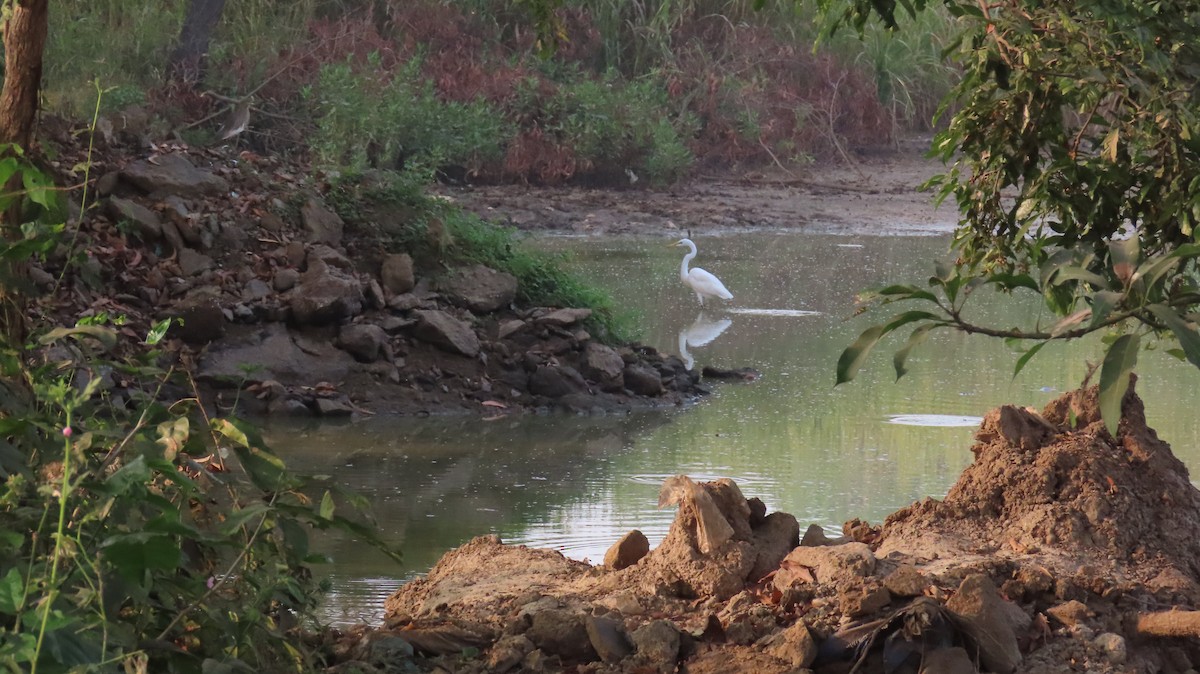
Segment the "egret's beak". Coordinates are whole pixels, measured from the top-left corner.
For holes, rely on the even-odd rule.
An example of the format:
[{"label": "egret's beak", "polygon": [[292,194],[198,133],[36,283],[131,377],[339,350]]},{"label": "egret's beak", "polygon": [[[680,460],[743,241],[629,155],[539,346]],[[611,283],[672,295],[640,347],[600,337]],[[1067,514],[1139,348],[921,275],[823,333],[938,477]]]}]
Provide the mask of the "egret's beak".
[{"label": "egret's beak", "polygon": [[666,247],[676,247],[680,245],[682,240],[681,240],[666,244]]}]

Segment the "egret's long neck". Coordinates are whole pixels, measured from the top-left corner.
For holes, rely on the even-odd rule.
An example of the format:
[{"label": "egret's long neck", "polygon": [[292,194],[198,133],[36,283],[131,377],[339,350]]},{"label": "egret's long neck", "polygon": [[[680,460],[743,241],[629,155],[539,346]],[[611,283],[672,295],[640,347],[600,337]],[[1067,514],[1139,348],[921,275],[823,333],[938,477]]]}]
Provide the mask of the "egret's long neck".
[{"label": "egret's long neck", "polygon": [[682,259],[680,270],[680,275],[681,279],[686,279],[688,274],[688,264],[697,254],[697,250],[694,246],[690,246],[690,252]]}]

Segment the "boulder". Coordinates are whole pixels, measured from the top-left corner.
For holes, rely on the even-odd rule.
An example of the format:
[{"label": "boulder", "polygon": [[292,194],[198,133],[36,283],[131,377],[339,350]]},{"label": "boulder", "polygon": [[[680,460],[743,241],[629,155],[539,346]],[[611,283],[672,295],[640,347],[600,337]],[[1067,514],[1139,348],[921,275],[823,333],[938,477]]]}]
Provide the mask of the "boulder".
[{"label": "boulder", "polygon": [[809,667],[816,658],[818,651],[816,641],[803,621],[799,620],[790,626],[763,639],[760,645],[766,653],[788,663],[796,669],[803,669]]},{"label": "boulder", "polygon": [[544,365],[538,367],[530,376],[528,386],[531,393],[552,398],[558,398],[573,393],[583,393],[587,391],[587,383],[576,369],[562,365],[556,366]]},{"label": "boulder", "polygon": [[306,263],[309,267],[318,262],[322,262],[329,266],[343,271],[350,272],[354,272],[354,264],[349,258],[338,250],[328,245],[321,243],[308,247],[305,251],[305,259]]},{"label": "boulder", "polygon": [[162,223],[158,215],[150,209],[136,202],[114,196],[107,201],[107,210],[110,217],[117,222],[127,222],[133,225],[139,238],[144,241],[155,241],[163,236]]},{"label": "boulder", "polygon": [[297,344],[292,333],[281,323],[268,323],[259,328],[232,336],[213,346],[201,357],[198,376],[205,379],[240,381],[245,378],[256,380],[273,379],[283,384],[310,385],[319,381],[342,381],[354,365],[354,359],[325,340],[305,340],[304,350]]},{"label": "boulder", "polygon": [[167,154],[156,157],[153,163],[147,160],[140,160],[131,163],[122,169],[121,178],[148,194],[168,195],[172,194],[187,198],[193,198],[222,195],[230,191],[228,182],[210,171],[196,167],[183,154]]},{"label": "boulder", "polygon": [[656,369],[639,363],[635,363],[625,367],[623,371],[623,380],[626,388],[637,395],[648,396],[660,396],[664,390],[662,378]]},{"label": "boulder", "polygon": [[773,581],[776,589],[785,590],[798,580],[812,576],[820,583],[841,582],[852,578],[869,576],[874,571],[876,559],[868,545],[861,543],[854,542],[836,546],[797,547],[784,558],[780,569]]},{"label": "boulder", "polygon": [[223,336],[226,328],[226,319],[218,298],[218,293],[213,290],[201,290],[190,295],[176,305],[170,315],[179,320],[170,327],[170,332],[187,343],[195,345],[206,344]]},{"label": "boulder", "polygon": [[243,299],[250,301],[265,299],[273,294],[272,286],[260,279],[254,278],[247,282],[242,293]]},{"label": "boulder", "polygon": [[586,616],[584,620],[587,636],[592,647],[602,661],[606,663],[615,663],[619,662],[632,653],[633,649],[626,636],[621,622],[609,618],[593,616]]},{"label": "boulder", "polygon": [[482,265],[475,265],[456,270],[440,281],[439,288],[450,302],[478,314],[489,313],[508,305],[515,299],[517,288],[517,278],[511,274],[497,271]]},{"label": "boulder", "polygon": [[183,248],[178,251],[178,262],[182,275],[186,277],[195,275],[212,268],[213,264],[212,258],[189,248]]},{"label": "boulder", "polygon": [[593,312],[591,309],[583,308],[561,308],[536,318],[536,322],[543,324],[560,326],[564,327],[578,323],[590,317]]},{"label": "boulder", "polygon": [[655,667],[660,671],[671,672],[675,671],[681,643],[680,635],[676,626],[671,621],[663,619],[656,619],[641,626],[630,635],[639,657]]},{"label": "boulder", "polygon": [[892,594],[899,597],[913,597],[923,595],[924,591],[930,584],[927,577],[910,564],[904,564],[893,571],[883,579],[884,586]]},{"label": "boulder", "polygon": [[604,557],[604,566],[614,570],[624,569],[635,564],[649,553],[650,546],[647,537],[640,531],[635,529],[626,534],[609,548]]},{"label": "boulder", "polygon": [[273,278],[273,286],[277,292],[283,292],[291,289],[297,284],[300,278],[300,274],[297,270],[289,268],[283,268],[276,271]]},{"label": "boulder", "polygon": [[524,635],[509,635],[501,638],[494,644],[487,657],[487,671],[501,674],[510,670],[522,661],[535,647],[531,641]]},{"label": "boulder", "polygon": [[610,391],[618,391],[624,388],[624,379],[623,375],[625,364],[622,358],[615,350],[608,346],[592,342],[585,347],[580,367],[581,374],[588,379],[598,383],[603,390]]},{"label": "boulder", "polygon": [[747,579],[756,582],[778,568],[783,560],[797,545],[799,538],[799,523],[792,514],[781,512],[773,512],[763,518],[760,524],[754,526],[752,536],[757,552],[756,561]]},{"label": "boulder", "polygon": [[302,325],[314,325],[334,323],[359,314],[362,308],[362,292],[361,283],[355,278],[335,269],[318,259],[310,262],[308,269],[301,277],[300,282],[292,291],[290,298],[290,304],[293,322]]},{"label": "boulder", "polygon": [[966,631],[978,642],[980,649],[980,661],[986,670],[999,674],[1008,674],[1016,670],[1022,659],[1017,636],[1024,633],[1031,625],[1031,618],[1020,608],[1002,598],[990,578],[982,574],[972,574],[964,579],[956,592],[946,603],[946,607],[961,618]]},{"label": "boulder", "polygon": [[443,311],[437,310],[418,310],[413,312],[418,321],[413,332],[415,337],[451,353],[457,353],[474,359],[480,352],[480,341],[471,326]]},{"label": "boulder", "polygon": [[531,625],[525,634],[534,645],[546,652],[570,659],[595,660],[597,655],[592,647],[584,621],[581,615],[565,609],[546,608],[538,611],[532,615]]},{"label": "boulder", "polygon": [[383,328],[377,325],[366,323],[355,323],[341,328],[338,337],[338,346],[355,357],[358,361],[368,363],[376,361],[386,350],[388,346],[388,337]]},{"label": "boulder", "polygon": [[354,409],[348,398],[344,396],[336,398],[318,398],[315,403],[318,414],[323,417],[346,417],[352,415]]},{"label": "boulder", "polygon": [[340,216],[331,210],[317,196],[310,196],[302,206],[300,212],[302,224],[306,233],[307,240],[312,243],[323,243],[335,246],[340,244],[344,229],[344,222]]},{"label": "boulder", "polygon": [[388,254],[383,259],[381,265],[380,279],[384,288],[392,295],[407,293],[415,287],[415,277],[412,258],[406,253]]}]

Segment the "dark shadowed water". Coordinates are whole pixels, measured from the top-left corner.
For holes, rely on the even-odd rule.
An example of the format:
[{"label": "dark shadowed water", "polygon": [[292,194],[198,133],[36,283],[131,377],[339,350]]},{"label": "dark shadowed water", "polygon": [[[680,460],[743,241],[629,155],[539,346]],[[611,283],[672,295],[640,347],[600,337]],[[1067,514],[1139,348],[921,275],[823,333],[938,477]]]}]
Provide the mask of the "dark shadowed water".
[{"label": "dark shadowed water", "polygon": [[[322,541],[335,587],[324,616],[335,624],[376,620],[384,598],[402,582],[426,572],[442,553],[479,534],[497,533],[507,542],[559,549],[568,556],[599,561],[607,547],[628,529],[639,528],[656,544],[675,513],[655,508],[662,479],[682,472],[697,478],[729,477],[771,509],[792,512],[804,527],[813,522],[840,532],[841,523],[856,516],[877,523],[892,511],[924,496],[942,497],[970,458],[971,435],[981,416],[1000,403],[1040,406],[1082,380],[1088,360],[1100,359],[1099,339],[1047,346],[1015,380],[1011,374],[1017,356],[1000,340],[937,332],[909,360],[910,373],[896,384],[890,358],[908,332],[882,344],[855,382],[834,388],[834,366],[842,349],[878,316],[852,317],[858,291],[894,282],[923,282],[949,243],[943,236],[887,236],[786,233],[700,238],[696,264],[718,275],[735,296],[733,301],[701,310],[693,294],[678,282],[680,251],[661,239],[548,239],[535,242],[539,247],[573,253],[575,267],[638,315],[644,343],[694,359],[695,366],[755,367],[763,377],[752,384],[715,383],[713,396],[690,408],[617,417],[531,416],[495,419],[373,419],[355,424],[268,428],[269,440],[297,470],[327,475],[370,498],[383,536],[404,550],[405,565],[398,566],[350,538]],[[1141,355],[1139,388],[1151,423],[1189,466],[1200,465],[1199,428],[1192,395],[1200,373],[1158,350]],[[1004,327],[1053,321],[1037,305],[987,291],[974,298],[969,316]]]}]

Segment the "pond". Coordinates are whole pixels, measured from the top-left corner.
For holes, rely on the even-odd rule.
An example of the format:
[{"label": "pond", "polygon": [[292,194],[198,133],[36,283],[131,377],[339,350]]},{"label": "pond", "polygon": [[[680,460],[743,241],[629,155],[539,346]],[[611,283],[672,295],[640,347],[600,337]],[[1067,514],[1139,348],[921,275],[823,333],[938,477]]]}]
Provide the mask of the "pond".
[{"label": "pond", "polygon": [[[883,342],[854,382],[834,388],[834,366],[841,351],[877,316],[853,316],[857,292],[893,282],[919,282],[930,275],[932,259],[945,256],[949,240],[944,236],[876,236],[790,232],[698,237],[699,257],[692,263],[719,275],[735,299],[702,308],[677,276],[683,251],[661,238],[549,238],[532,242],[541,248],[572,253],[574,267],[590,280],[609,289],[620,305],[636,315],[643,343],[693,359],[696,367],[754,367],[763,376],[752,383],[713,382],[711,396],[687,408],[609,417],[535,416],[480,418],[374,419],[354,424],[268,427],[266,436],[296,470],[326,475],[368,497],[383,536],[404,551],[403,567],[347,537],[323,540],[334,588],[323,617],[336,625],[379,620],[383,599],[400,584],[427,571],[444,552],[478,535],[497,532],[505,542],[557,549],[569,556],[599,563],[609,545],[633,527],[642,530],[654,544],[665,534],[675,510],[655,508],[662,479],[681,472],[701,479],[732,477],[745,494],[796,516],[802,527],[815,523],[839,533],[842,522],[856,517],[877,523],[894,510],[926,496],[942,497],[969,460],[973,430],[987,410],[1004,403],[1039,407],[1080,382],[1101,353],[1098,338],[1047,346],[1015,380],[1011,373],[1018,354],[999,340],[938,331],[909,358],[909,374],[896,383],[890,357],[908,334]],[[1191,395],[1200,373],[1159,350],[1141,355],[1139,388],[1150,423],[1190,467],[1200,466],[1200,430]],[[972,299],[969,318],[999,326],[1052,322],[1039,304],[987,291]]]}]

